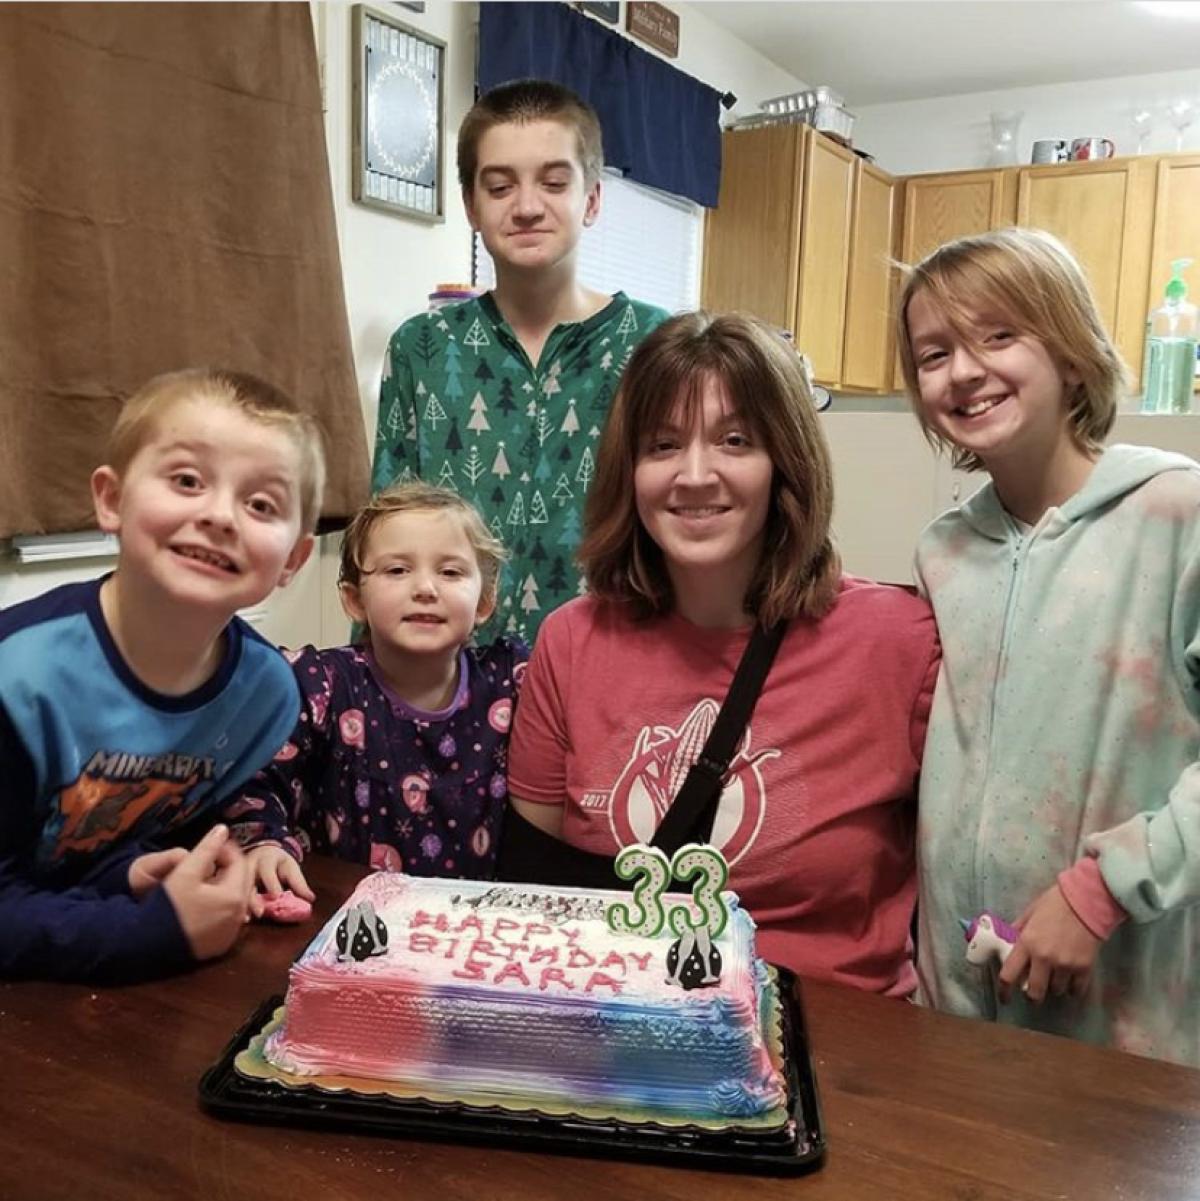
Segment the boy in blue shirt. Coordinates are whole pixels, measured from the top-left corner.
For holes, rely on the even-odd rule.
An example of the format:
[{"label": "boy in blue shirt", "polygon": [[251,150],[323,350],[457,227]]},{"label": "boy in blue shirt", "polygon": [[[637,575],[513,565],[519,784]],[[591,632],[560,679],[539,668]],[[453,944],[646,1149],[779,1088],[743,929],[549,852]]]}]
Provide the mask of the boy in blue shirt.
[{"label": "boy in blue shirt", "polygon": [[253,902],[253,876],[225,825],[212,826],[190,851],[183,848],[287,737],[299,713],[297,686],[284,658],[235,615],[293,577],[311,553],[325,472],[319,430],[287,397],[254,376],[193,369],[155,377],[125,405],[113,432],[108,461],[91,478],[98,526],[120,540],[116,571],[100,580],[63,586],[0,614],[0,976],[123,981],[158,975],[222,954],[233,944]]}]

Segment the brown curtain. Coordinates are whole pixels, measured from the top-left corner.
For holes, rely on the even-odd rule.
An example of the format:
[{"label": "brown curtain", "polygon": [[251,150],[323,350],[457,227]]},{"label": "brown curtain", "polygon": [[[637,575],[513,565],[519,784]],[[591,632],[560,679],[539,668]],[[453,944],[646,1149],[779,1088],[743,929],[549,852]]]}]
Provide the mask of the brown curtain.
[{"label": "brown curtain", "polygon": [[93,528],[87,482],[123,399],[158,371],[208,364],[253,372],[284,388],[321,421],[329,443],[330,477],[324,505],[325,527],[340,523],[367,494],[369,465],[341,279],[311,18],[304,3],[0,4],[0,536]]}]

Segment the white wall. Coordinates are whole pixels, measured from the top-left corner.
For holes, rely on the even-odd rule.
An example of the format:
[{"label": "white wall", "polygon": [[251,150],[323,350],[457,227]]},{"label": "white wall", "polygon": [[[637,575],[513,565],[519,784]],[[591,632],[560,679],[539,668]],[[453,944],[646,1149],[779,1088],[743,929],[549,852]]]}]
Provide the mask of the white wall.
[{"label": "white wall", "polygon": [[703,2],[671,4],[680,15],[680,55],[670,63],[722,92],[732,92],[737,98],[737,103],[724,119],[728,120],[758,112],[761,101],[802,89],[807,85],[735,38],[732,34],[705,16]]},{"label": "white wall", "polygon": [[[1200,98],[1200,69],[1073,83],[1020,88],[857,108],[854,144],[874,156],[881,168],[898,175],[989,166],[991,112],[1023,111],[1017,143],[1019,162],[1029,162],[1033,140],[1044,138],[1108,137],[1115,143],[1119,155],[1136,153],[1137,140],[1129,118],[1134,104],[1150,106],[1155,112],[1155,124],[1145,149],[1150,154],[1175,150],[1175,130],[1165,116],[1166,105],[1177,97]],[[1185,131],[1184,150],[1200,151],[1200,118]]]},{"label": "white wall", "polygon": [[[350,3],[314,3],[312,7],[324,87],[327,143],[350,332],[368,440],[373,446],[380,374],[387,341],[398,323],[426,308],[428,294],[438,282],[470,280],[470,230],[454,178],[453,134],[473,99],[477,12],[475,4],[432,1],[421,14],[390,6],[388,15],[446,43],[445,107],[446,143],[443,147],[445,221],[434,224],[392,215],[352,202],[351,150],[352,142],[351,7]],[[319,570],[304,588],[306,619],[285,630],[272,626],[272,635],[293,645],[303,641],[332,646],[345,641],[349,628],[335,593],[340,536],[322,538]]]},{"label": "white wall", "polygon": [[[922,436],[916,421],[909,413],[834,412],[826,413],[822,420],[832,455],[835,499],[833,531],[847,571],[889,582],[911,584],[912,555],[920,532],[937,515],[964,501],[988,480],[986,474],[952,470],[948,456],[936,454]],[[1118,416],[1109,442],[1163,447],[1200,460],[1200,422],[1192,415],[1148,415],[1123,413]]]},{"label": "white wall", "polygon": [[15,562],[0,562],[0,608],[4,608],[47,591],[62,584],[94,578],[111,570],[115,563],[115,558],[105,556],[92,559],[66,561],[55,563],[20,564]]},{"label": "white wall", "polygon": [[[447,43],[446,69],[445,222],[435,225],[390,215],[354,204],[351,199],[351,4],[314,2],[312,10],[324,85],[328,153],[352,343],[368,437],[373,441],[382,358],[390,334],[401,321],[422,310],[435,283],[470,279],[470,231],[455,180],[454,139],[459,123],[473,99],[478,7],[476,3],[429,0],[423,14],[389,6],[391,16]],[[672,64],[723,92],[731,91],[740,98],[732,116],[754,111],[761,100],[804,85],[708,20],[695,4],[677,4],[681,20],[680,55]],[[336,598],[338,537],[325,537],[317,555],[291,585],[252,615],[255,624],[274,640],[293,646],[308,642],[331,646],[345,640],[349,629]],[[33,566],[0,563],[0,608],[67,582],[91,578],[112,568],[112,558]]]}]

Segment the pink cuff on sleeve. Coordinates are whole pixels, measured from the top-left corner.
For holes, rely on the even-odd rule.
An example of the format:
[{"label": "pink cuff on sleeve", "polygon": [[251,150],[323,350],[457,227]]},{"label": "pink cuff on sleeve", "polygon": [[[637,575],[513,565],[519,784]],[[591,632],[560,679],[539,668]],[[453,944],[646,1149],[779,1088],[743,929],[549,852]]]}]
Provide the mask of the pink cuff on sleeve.
[{"label": "pink cuff on sleeve", "polygon": [[1127,912],[1113,897],[1103,879],[1097,859],[1089,856],[1081,859],[1060,873],[1057,880],[1060,891],[1077,918],[1096,937],[1104,941],[1128,918]]}]

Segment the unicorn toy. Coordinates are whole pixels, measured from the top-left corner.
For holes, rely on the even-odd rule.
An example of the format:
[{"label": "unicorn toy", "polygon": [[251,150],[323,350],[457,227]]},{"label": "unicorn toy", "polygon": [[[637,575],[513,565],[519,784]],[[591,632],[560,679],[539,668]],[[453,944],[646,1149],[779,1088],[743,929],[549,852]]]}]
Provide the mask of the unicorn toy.
[{"label": "unicorn toy", "polygon": [[969,963],[977,965],[988,964],[994,957],[1002,966],[1019,938],[1019,930],[991,911],[985,910],[973,921],[959,918],[967,942],[966,957]]}]

